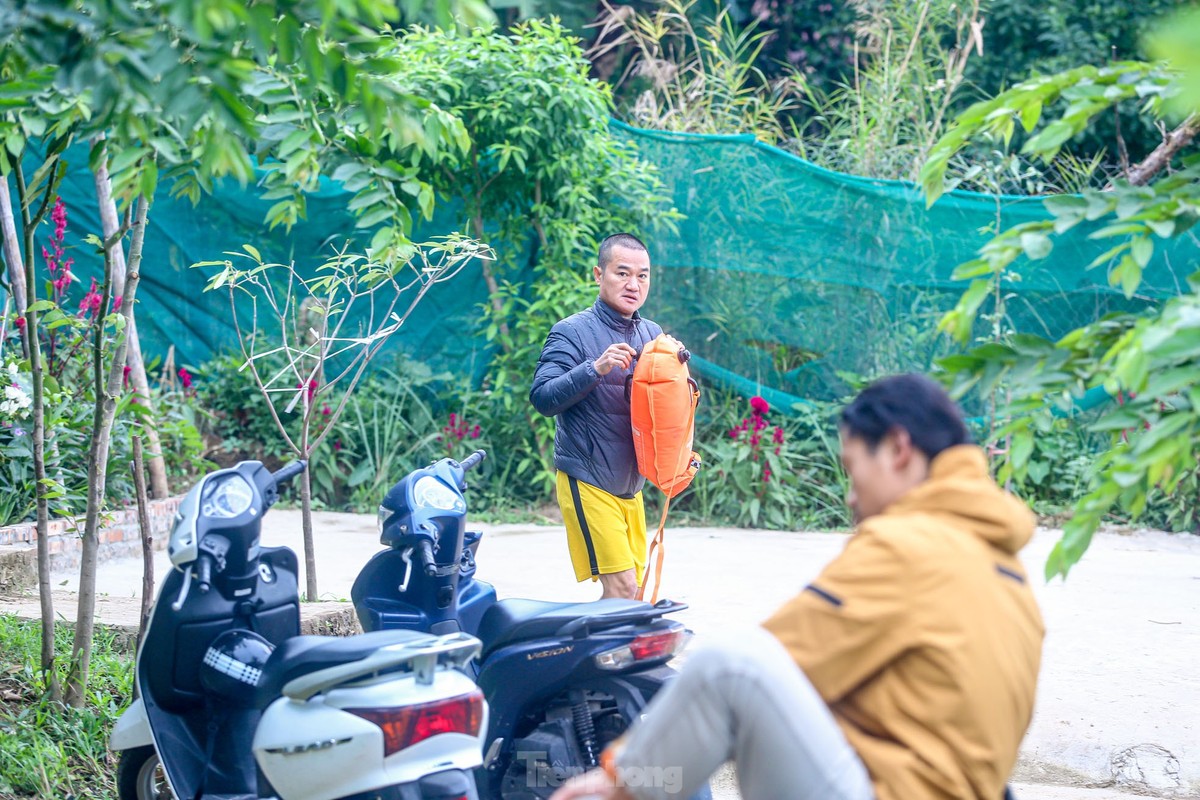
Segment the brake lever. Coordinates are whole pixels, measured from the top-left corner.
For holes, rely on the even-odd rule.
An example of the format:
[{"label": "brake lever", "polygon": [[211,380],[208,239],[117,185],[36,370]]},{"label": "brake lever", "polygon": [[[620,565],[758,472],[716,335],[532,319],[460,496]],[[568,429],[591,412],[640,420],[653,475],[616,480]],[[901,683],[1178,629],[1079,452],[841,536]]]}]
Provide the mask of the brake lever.
[{"label": "brake lever", "polygon": [[192,567],[190,564],[184,571],[183,585],[177,598],[171,605],[172,610],[177,612],[181,610],[189,592],[192,578]]}]

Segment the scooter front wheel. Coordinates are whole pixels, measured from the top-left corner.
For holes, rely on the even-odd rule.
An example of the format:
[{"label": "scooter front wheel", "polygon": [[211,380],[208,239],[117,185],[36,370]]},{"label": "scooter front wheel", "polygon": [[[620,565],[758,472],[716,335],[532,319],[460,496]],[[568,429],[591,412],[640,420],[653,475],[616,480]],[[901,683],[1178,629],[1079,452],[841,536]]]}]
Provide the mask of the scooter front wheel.
[{"label": "scooter front wheel", "polygon": [[167,782],[158,756],[153,747],[145,746],[122,751],[118,765],[117,774],[118,797],[122,800],[176,800]]}]

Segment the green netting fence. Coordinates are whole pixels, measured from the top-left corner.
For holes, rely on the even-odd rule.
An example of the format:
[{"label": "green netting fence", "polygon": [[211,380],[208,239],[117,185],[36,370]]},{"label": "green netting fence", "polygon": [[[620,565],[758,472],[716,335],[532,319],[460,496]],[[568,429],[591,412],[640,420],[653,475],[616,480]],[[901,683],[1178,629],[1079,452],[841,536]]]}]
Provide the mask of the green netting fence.
[{"label": "green netting fence", "polygon": [[[656,165],[672,204],[685,216],[675,230],[646,233],[656,271],[646,313],[690,346],[700,376],[746,394],[761,394],[777,406],[845,396],[856,376],[874,376],[902,370],[927,370],[951,345],[934,329],[965,286],[949,278],[955,266],[972,258],[997,228],[1048,217],[1039,199],[952,191],[928,211],[917,188],[906,182],[867,179],[830,172],[751,137],[673,134],[636,129],[614,120],[613,133],[636,144],[643,158]],[[308,200],[308,218],[288,234],[261,227],[267,205],[250,189],[224,185],[198,207],[159,195],[147,231],[138,323],[145,351],[154,354],[174,345],[177,362],[196,364],[236,344],[226,295],[201,292],[207,275],[188,266],[252,242],[267,259],[313,266],[354,233],[347,193],[331,183]],[[1085,269],[1109,244],[1087,238],[1094,229],[1082,226],[1057,238],[1050,258],[1024,266],[1021,281],[1007,289],[1005,328],[1054,337],[1110,311],[1142,309],[1183,290],[1185,277],[1200,266],[1200,246],[1189,234],[1158,247],[1137,295],[1130,300],[1108,286],[1105,268]],[[480,375],[490,356],[480,332],[485,289],[478,266],[433,289],[399,334],[393,346],[434,365]],[[72,219],[69,239],[82,243],[83,234],[100,230],[85,152],[73,157],[61,191]],[[451,208],[417,231],[417,238],[466,228]],[[76,271],[85,281],[100,272],[100,260],[80,243],[75,249]],[[580,252],[579,269],[589,270],[594,255]]]}]

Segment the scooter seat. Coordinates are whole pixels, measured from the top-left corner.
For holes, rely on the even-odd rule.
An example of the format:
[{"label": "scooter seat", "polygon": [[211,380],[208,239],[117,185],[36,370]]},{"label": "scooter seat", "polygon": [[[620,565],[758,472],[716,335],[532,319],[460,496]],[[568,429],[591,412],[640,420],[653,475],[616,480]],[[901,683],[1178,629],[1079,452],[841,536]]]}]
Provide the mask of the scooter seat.
[{"label": "scooter seat", "polygon": [[288,638],[274,649],[263,668],[256,692],[256,704],[259,709],[264,709],[282,694],[283,687],[293,679],[325,668],[359,660],[386,646],[406,643],[431,638],[429,634],[406,630],[393,630],[371,632],[347,637],[304,635]]},{"label": "scooter seat", "polygon": [[483,644],[481,658],[500,647],[524,640],[554,636],[565,624],[582,617],[621,613],[644,609],[649,617],[655,614],[653,606],[645,602],[625,599],[610,598],[597,601],[581,603],[560,603],[521,599],[507,599],[496,602],[484,615],[480,623],[477,635]]}]

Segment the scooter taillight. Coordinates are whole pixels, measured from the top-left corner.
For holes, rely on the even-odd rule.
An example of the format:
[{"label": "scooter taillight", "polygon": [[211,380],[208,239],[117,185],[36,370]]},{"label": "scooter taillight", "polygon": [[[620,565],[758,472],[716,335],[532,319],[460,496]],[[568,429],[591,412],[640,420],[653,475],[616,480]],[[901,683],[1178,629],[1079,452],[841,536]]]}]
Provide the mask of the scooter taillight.
[{"label": "scooter taillight", "polygon": [[484,714],[484,699],[482,693],[477,690],[468,694],[424,704],[383,708],[345,708],[346,712],[367,720],[380,727],[384,735],[384,757],[440,734],[457,733],[478,737]]},{"label": "scooter taillight", "polygon": [[621,670],[642,661],[661,660],[668,659],[681,650],[685,642],[686,633],[683,624],[673,622],[669,627],[638,635],[629,643],[621,647],[599,653],[594,658],[597,667],[606,670]]}]

